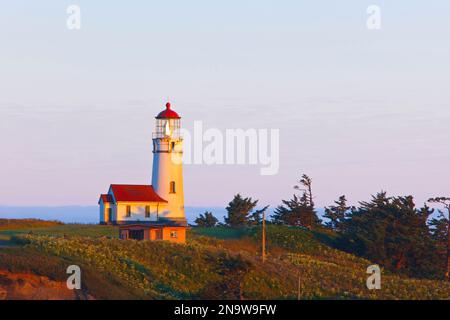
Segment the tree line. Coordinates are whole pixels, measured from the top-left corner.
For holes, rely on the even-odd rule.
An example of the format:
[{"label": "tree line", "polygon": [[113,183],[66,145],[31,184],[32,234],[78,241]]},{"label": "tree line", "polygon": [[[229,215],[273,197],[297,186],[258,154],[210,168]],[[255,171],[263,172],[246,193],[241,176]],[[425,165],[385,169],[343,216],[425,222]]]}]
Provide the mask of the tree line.
[{"label": "tree line", "polygon": [[[303,174],[294,187],[297,192],[288,200],[282,200],[280,205],[275,208],[274,213],[267,222],[275,224],[296,227],[322,235],[327,235],[330,244],[341,250],[364,257],[381,265],[392,272],[420,278],[449,278],[450,264],[450,244],[449,229],[450,197],[437,197],[429,199],[423,206],[417,207],[412,196],[402,196],[390,197],[383,191],[377,193],[368,201],[360,201],[357,206],[350,206],[345,195],[340,196],[333,204],[325,208],[324,221],[319,219],[314,202],[312,179]],[[263,212],[267,211],[268,205],[258,210],[258,200],[237,194],[226,208],[227,214],[224,218],[224,223],[219,223],[217,218],[210,212],[204,212],[194,222],[201,227],[212,227],[222,225],[233,228],[249,227],[261,224]],[[439,207],[437,213],[430,205]]]}]

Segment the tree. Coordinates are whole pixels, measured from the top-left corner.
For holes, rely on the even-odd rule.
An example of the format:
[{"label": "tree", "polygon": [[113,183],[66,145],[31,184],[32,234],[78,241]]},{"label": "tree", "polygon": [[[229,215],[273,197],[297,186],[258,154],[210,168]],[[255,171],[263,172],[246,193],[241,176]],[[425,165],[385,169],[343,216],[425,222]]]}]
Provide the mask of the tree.
[{"label": "tree", "polygon": [[445,249],[447,248],[448,234],[448,221],[447,217],[442,213],[444,212],[440,212],[440,215],[436,218],[432,218],[429,224],[432,228],[431,227],[431,232],[434,240],[435,240],[439,243],[445,245]]},{"label": "tree", "polygon": [[446,251],[447,261],[447,266],[445,276],[448,280],[450,277],[450,197],[435,197],[437,198],[432,198],[427,201],[433,203],[440,204],[444,206],[448,213],[448,218],[445,217],[442,211],[440,210],[441,216],[438,222],[436,219],[431,223],[435,226],[434,235],[441,247],[445,237],[445,226],[447,227],[446,229],[447,253]]},{"label": "tree", "polygon": [[292,199],[288,200],[282,200],[282,205],[280,205],[274,210],[274,214],[272,218],[273,223],[277,224],[281,224],[293,226],[302,226],[301,211],[301,204],[300,200],[298,196],[294,194]]},{"label": "tree", "polygon": [[196,226],[210,228],[217,226],[218,220],[211,212],[206,211],[204,214],[200,214],[199,217],[196,218],[195,223],[198,225]]},{"label": "tree", "polygon": [[257,210],[252,213],[251,212],[251,217],[249,221],[250,224],[253,225],[260,225],[262,222],[262,216],[265,211],[269,208],[269,206],[265,206],[265,207],[259,210]]},{"label": "tree", "polygon": [[360,207],[349,215],[349,219],[345,223],[345,232],[342,238],[342,248],[358,255],[369,258],[379,263],[386,260],[384,244],[385,217],[390,199],[386,197],[386,192],[381,192],[372,197],[371,202],[360,202]]},{"label": "tree", "polygon": [[304,227],[311,230],[320,225],[320,221],[317,216],[313,208],[309,205],[309,201],[306,194],[304,194],[300,197],[294,194],[292,199],[288,200],[282,200],[282,204],[276,208],[272,217],[274,224],[281,224],[293,226],[299,226]]},{"label": "tree", "polygon": [[341,245],[343,249],[365,257],[393,271],[417,277],[428,277],[439,273],[439,266],[436,262],[438,258],[435,244],[431,237],[431,233],[427,224],[428,218],[434,211],[426,206],[417,210],[412,196],[398,197],[387,197],[386,192],[381,192],[373,196],[371,202],[361,202],[360,207],[350,212],[345,219]]},{"label": "tree", "polygon": [[298,181],[299,185],[294,185],[294,189],[298,190],[303,191],[303,195],[304,193],[308,199],[309,205],[314,208],[314,204],[312,190],[312,180],[308,175],[304,174],[303,174],[300,180]]},{"label": "tree", "polygon": [[302,178],[297,182],[301,185],[294,186],[294,189],[302,191],[301,195],[294,194],[292,199],[288,200],[282,200],[282,204],[276,208],[273,216],[272,217],[274,223],[295,226],[301,226],[311,230],[318,226],[321,222],[317,216],[314,206],[312,191],[312,179],[306,175],[302,175]]},{"label": "tree", "polygon": [[226,209],[228,213],[228,216],[224,217],[225,223],[227,225],[234,228],[248,226],[258,224],[261,222],[261,216],[264,211],[267,210],[268,206],[264,207],[263,209],[259,210],[251,211],[258,205],[258,200],[254,200],[250,197],[244,198],[238,193],[228,205]]},{"label": "tree", "polygon": [[348,214],[350,210],[354,209],[353,207],[347,206],[347,200],[345,195],[341,195],[337,201],[333,201],[335,205],[329,207],[325,207],[325,212],[324,217],[328,218],[330,221],[325,223],[326,226],[338,232],[342,232],[343,230],[346,215]]},{"label": "tree", "polygon": [[392,261],[392,265],[395,270],[405,273],[411,276],[424,277],[439,274],[439,268],[436,262],[438,259],[436,247],[431,237],[431,234],[427,222],[429,216],[435,211],[426,205],[420,209],[416,209],[412,196],[393,198],[391,206],[390,215],[388,218],[386,244],[388,256]]}]

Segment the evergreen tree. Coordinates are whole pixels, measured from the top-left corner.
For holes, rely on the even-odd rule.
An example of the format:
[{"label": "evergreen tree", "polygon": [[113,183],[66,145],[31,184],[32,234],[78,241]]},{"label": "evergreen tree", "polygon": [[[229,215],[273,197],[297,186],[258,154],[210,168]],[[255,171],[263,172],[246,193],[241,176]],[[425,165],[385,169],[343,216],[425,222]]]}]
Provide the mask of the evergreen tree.
[{"label": "evergreen tree", "polygon": [[265,211],[269,208],[269,206],[265,206],[265,207],[259,210],[257,210],[252,213],[251,212],[251,216],[249,220],[249,224],[254,225],[260,225],[262,222],[262,216]]},{"label": "evergreen tree", "polygon": [[300,180],[298,181],[299,185],[294,185],[294,189],[302,191],[302,193],[306,195],[309,205],[314,208],[314,204],[312,190],[312,180],[308,175],[304,174],[303,174]]},{"label": "evergreen tree", "polygon": [[445,216],[442,211],[440,214],[437,218],[432,218],[430,222],[432,236],[434,240],[438,242],[441,246],[447,247],[448,229],[449,220]]},{"label": "evergreen tree", "polygon": [[426,206],[418,210],[415,206],[412,195],[406,197],[399,197],[393,198],[387,221],[386,248],[388,257],[391,259],[392,268],[397,271],[401,271],[412,276],[426,277],[428,273],[436,273],[435,265],[428,263],[435,260],[436,256],[430,232],[427,223],[428,217],[435,211]]},{"label": "evergreen tree", "polygon": [[440,258],[437,243],[433,239],[432,232],[428,222],[430,216],[433,214],[434,210],[425,204],[423,207],[417,210],[418,218],[416,229],[417,231],[414,235],[413,239],[415,242],[410,254],[408,256],[407,266],[409,270],[410,275],[423,278],[442,278],[443,271],[445,268],[444,260]]},{"label": "evergreen tree", "polygon": [[211,212],[206,211],[204,214],[200,214],[199,217],[196,218],[195,223],[200,227],[204,227],[209,228],[217,226],[218,220]]},{"label": "evergreen tree", "polygon": [[428,277],[439,273],[439,266],[436,262],[438,258],[435,244],[432,239],[427,220],[433,210],[426,206],[420,209],[416,209],[412,196],[389,198],[385,192],[380,192],[369,202],[361,202],[359,208],[350,212],[345,220],[341,246],[345,249],[362,256],[382,265],[391,270],[417,277]]},{"label": "evergreen tree", "polygon": [[295,226],[301,226],[309,229],[313,229],[320,225],[321,222],[318,217],[314,207],[312,188],[312,179],[304,173],[298,182],[299,184],[294,186],[294,189],[301,191],[301,195],[294,194],[292,199],[288,200],[282,200],[282,204],[276,208],[273,216],[272,217],[274,223]]},{"label": "evergreen tree", "polygon": [[337,201],[334,201],[334,205],[325,208],[325,212],[324,217],[328,218],[330,221],[325,223],[326,226],[338,232],[342,232],[343,230],[346,215],[348,214],[350,210],[355,209],[347,205],[347,200],[345,195],[341,195]]},{"label": "evergreen tree", "polygon": [[299,226],[307,228],[311,230],[321,224],[314,209],[310,204],[310,200],[306,193],[302,193],[304,194],[300,197],[294,194],[292,199],[288,200],[282,200],[282,204],[276,208],[272,217],[274,224],[281,224],[293,226]]},{"label": "evergreen tree", "polygon": [[390,199],[386,197],[386,193],[382,192],[373,197],[370,202],[361,202],[360,207],[349,215],[349,219],[345,221],[344,234],[342,239],[344,248],[360,256],[364,256],[377,262],[385,261],[386,257],[384,245],[385,223],[385,217]]},{"label": "evergreen tree", "polygon": [[278,224],[283,224],[293,226],[302,226],[301,211],[301,207],[302,205],[299,198],[294,193],[293,199],[289,200],[282,200],[283,204],[279,206],[275,209],[274,214],[272,218],[273,223]]},{"label": "evergreen tree", "polygon": [[261,216],[264,211],[269,207],[267,206],[260,210],[252,211],[257,205],[258,199],[253,201],[251,197],[243,198],[240,194],[236,194],[234,198],[228,205],[226,209],[229,215],[225,217],[224,216],[225,224],[231,227],[241,227],[253,225],[261,223]]},{"label": "evergreen tree", "polygon": [[[446,269],[445,276],[448,281],[450,277],[450,197],[437,197],[428,200],[429,202],[443,205],[446,210],[448,214],[448,218],[445,217],[444,212],[440,211],[441,215],[439,220],[432,220],[432,225],[434,226],[433,235],[437,243],[440,252],[446,251]],[[442,248],[446,246],[446,250]],[[446,245],[444,244],[446,241]]]}]

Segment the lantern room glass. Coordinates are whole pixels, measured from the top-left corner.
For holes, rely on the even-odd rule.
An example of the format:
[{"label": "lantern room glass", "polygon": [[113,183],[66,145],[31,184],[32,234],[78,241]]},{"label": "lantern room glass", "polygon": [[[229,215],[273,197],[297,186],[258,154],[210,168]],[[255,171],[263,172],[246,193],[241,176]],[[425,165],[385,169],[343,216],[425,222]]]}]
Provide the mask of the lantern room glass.
[{"label": "lantern room glass", "polygon": [[162,118],[164,119],[156,119],[156,123],[154,135],[154,138],[180,138],[180,119]]}]

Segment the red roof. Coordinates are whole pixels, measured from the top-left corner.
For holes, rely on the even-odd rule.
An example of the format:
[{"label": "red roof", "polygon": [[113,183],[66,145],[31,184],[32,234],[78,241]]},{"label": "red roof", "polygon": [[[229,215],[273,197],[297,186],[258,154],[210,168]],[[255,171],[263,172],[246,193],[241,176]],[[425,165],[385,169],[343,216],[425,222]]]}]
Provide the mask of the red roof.
[{"label": "red roof", "polygon": [[111,184],[111,190],[117,203],[119,201],[142,202],[168,202],[162,198],[156,193],[151,185],[127,185]]},{"label": "red roof", "polygon": [[[103,202],[104,203],[112,203],[113,201],[112,196],[108,194],[101,194],[100,198]],[[100,200],[99,201],[100,203]]]},{"label": "red roof", "polygon": [[171,109],[171,105],[168,101],[168,103],[166,103],[166,109],[159,113],[156,117],[156,119],[179,119],[181,118],[176,112]]}]

